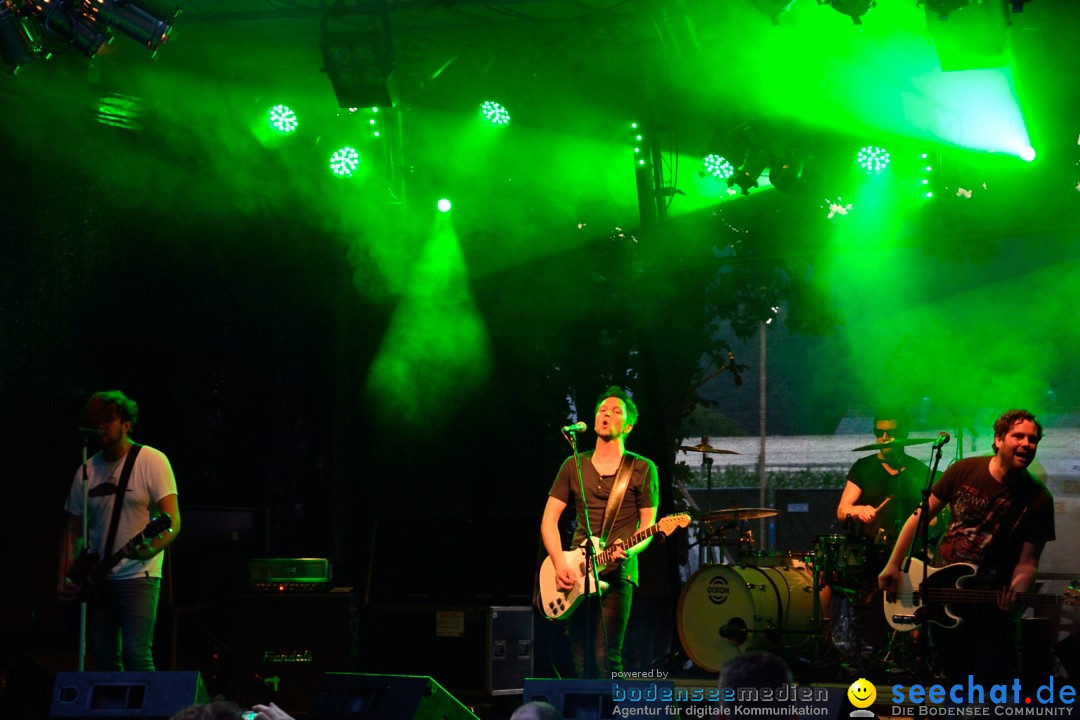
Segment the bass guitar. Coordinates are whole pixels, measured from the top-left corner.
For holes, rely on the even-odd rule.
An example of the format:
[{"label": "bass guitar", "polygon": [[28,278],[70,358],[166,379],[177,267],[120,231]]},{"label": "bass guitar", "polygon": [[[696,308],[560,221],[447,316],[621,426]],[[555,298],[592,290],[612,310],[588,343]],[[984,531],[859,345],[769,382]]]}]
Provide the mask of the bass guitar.
[{"label": "bass guitar", "polygon": [[[586,552],[584,546],[564,552],[566,564],[575,575],[575,581],[572,587],[566,590],[561,590],[557,587],[555,566],[550,557],[545,558],[539,572],[540,601],[541,609],[548,619],[566,619],[585,598],[586,562]],[[623,541],[621,547],[628,550],[659,532],[669,535],[680,527],[686,527],[690,521],[690,516],[684,513],[663,517],[657,523],[638,532]],[[612,560],[615,549],[614,545],[604,549],[600,549],[598,537],[592,539],[594,547],[597,571],[601,572]],[[590,594],[595,594],[597,590],[595,582],[590,581]],[[605,584],[601,583],[601,591]]]},{"label": "bass guitar", "polygon": [[84,549],[68,571],[67,578],[80,587],[79,593],[69,598],[73,602],[84,602],[96,596],[98,587],[112,568],[125,558],[130,557],[135,550],[144,540],[153,538],[166,532],[171,532],[172,519],[168,513],[163,513],[150,521],[143,530],[130,539],[124,546],[112,554],[109,558],[102,560],[96,555],[88,552]]},{"label": "bass guitar", "polygon": [[[901,573],[897,591],[884,593],[884,609],[886,620],[893,629],[903,632],[909,631],[924,623],[932,622],[946,628],[956,628],[964,620],[954,606],[958,604],[997,604],[998,590],[969,588],[963,587],[977,573],[977,566],[967,562],[954,563],[941,568],[926,567],[927,576],[924,584],[922,580],[925,562],[911,557],[909,572]],[[1080,582],[1074,580],[1061,596],[1033,593],[1018,593],[1017,603],[1023,605],[1080,605]]]}]

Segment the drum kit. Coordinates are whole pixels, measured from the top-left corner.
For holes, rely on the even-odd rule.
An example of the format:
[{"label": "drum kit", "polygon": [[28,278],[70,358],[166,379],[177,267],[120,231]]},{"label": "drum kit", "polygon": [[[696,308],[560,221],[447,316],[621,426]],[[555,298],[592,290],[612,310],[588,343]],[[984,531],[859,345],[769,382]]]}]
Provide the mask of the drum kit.
[{"label": "drum kit", "polygon": [[[830,612],[837,613],[837,599],[846,600],[849,607],[866,601],[876,590],[876,575],[885,561],[891,539],[883,536],[874,538],[855,533],[819,535],[809,551],[765,552],[756,550],[752,531],[743,528],[746,521],[778,516],[779,510],[765,507],[734,507],[698,513],[695,544],[720,542],[724,563],[702,563],[686,582],[678,600],[677,630],[686,655],[698,668],[718,673],[727,662],[750,650],[765,650],[817,666],[838,652],[848,655],[839,659],[851,666],[862,665],[860,630],[855,628],[855,642],[837,636],[837,617],[830,630]],[[924,443],[932,440],[896,440],[890,443],[875,443],[854,449],[864,451]],[[702,445],[681,447],[688,452],[733,453],[709,447],[703,440]]]}]

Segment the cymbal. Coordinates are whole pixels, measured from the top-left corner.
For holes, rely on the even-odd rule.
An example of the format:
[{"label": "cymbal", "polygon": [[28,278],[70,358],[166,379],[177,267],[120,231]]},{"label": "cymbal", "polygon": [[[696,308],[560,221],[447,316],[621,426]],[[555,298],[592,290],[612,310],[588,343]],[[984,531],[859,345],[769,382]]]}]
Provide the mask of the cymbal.
[{"label": "cymbal", "polygon": [[860,451],[877,450],[889,448],[903,447],[928,443],[933,442],[933,439],[904,439],[881,443],[875,443],[862,446],[853,449],[853,451]]},{"label": "cymbal", "polygon": [[741,454],[737,452],[730,450],[715,448],[705,443],[701,443],[695,446],[680,446],[678,449],[689,452],[697,452],[723,454]]},{"label": "cymbal", "polygon": [[745,520],[764,518],[778,515],[780,511],[770,508],[729,508],[725,509],[715,510],[697,516],[693,519],[700,521],[711,522],[716,521],[728,521],[735,522]]}]

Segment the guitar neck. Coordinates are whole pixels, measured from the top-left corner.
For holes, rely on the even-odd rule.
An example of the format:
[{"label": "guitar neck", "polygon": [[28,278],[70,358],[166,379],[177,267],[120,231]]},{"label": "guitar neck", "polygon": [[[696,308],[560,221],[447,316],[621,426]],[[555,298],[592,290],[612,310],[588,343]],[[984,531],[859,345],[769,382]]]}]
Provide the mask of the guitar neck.
[{"label": "guitar neck", "polygon": [[[942,603],[963,603],[996,604],[999,591],[991,589],[970,589],[950,587],[928,589],[921,592],[926,601]],[[1016,599],[1017,603],[1025,605],[1053,605],[1060,604],[1061,600],[1059,596],[1046,594],[1030,593],[1018,593]]]},{"label": "guitar neck", "polygon": [[[636,533],[623,541],[623,547],[628,550],[633,547],[639,544],[661,530],[661,525],[657,523],[650,526]],[[598,562],[605,565],[610,562],[614,551],[612,547],[601,552],[598,557]]]}]

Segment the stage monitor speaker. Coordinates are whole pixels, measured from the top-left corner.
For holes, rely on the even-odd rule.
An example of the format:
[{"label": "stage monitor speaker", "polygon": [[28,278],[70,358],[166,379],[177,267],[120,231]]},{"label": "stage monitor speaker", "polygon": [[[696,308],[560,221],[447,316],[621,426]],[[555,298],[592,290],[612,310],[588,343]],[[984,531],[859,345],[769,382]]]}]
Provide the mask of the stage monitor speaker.
[{"label": "stage monitor speaker", "polygon": [[307,717],[312,720],[478,720],[475,714],[428,676],[384,675],[349,673],[326,673]]},{"label": "stage monitor speaker", "polygon": [[207,695],[199,671],[162,671],[154,672],[57,672],[49,715],[54,718],[94,718],[106,720],[115,718],[168,719],[178,711],[191,705],[207,701]]},{"label": "stage monitor speaker", "polygon": [[[629,714],[663,717],[674,717],[678,715],[674,700],[661,700],[660,697],[675,698],[675,687],[673,681],[552,679],[541,679],[531,678],[526,680],[522,703],[541,701],[551,704],[561,712],[564,720],[604,720]],[[626,712],[615,715],[617,706]]]}]

